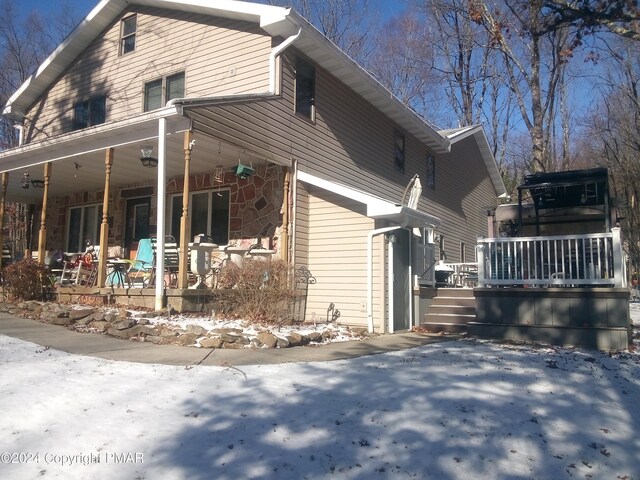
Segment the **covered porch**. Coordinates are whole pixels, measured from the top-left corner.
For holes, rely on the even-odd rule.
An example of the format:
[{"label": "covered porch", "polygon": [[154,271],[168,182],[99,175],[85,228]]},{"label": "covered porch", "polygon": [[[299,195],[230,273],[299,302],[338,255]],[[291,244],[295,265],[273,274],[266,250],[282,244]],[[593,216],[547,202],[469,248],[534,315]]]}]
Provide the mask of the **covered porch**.
[{"label": "covered porch", "polygon": [[[0,153],[0,164],[2,169],[1,218],[10,202],[32,205],[35,213],[29,241],[24,251],[10,251],[14,259],[31,255],[43,264],[48,252],[62,250],[67,257],[83,252],[88,240],[95,248],[96,277],[92,284],[73,283],[59,286],[57,290],[61,300],[89,300],[138,305],[158,309],[170,306],[179,310],[189,310],[201,303],[204,292],[194,291],[189,259],[194,235],[205,234],[219,247],[220,256],[226,256],[228,247],[236,247],[247,253],[250,247],[267,252],[272,257],[289,261],[291,159],[283,155],[250,123],[229,130],[217,120],[225,115],[221,110],[237,104],[248,107],[258,102],[274,100],[272,96],[247,95],[202,100],[184,105],[174,105],[118,123],[99,125],[34,144],[23,145]],[[168,282],[164,274],[156,275],[152,285],[117,285],[108,279],[112,271],[109,252],[118,246],[121,259],[134,261],[139,241],[150,237],[157,238],[154,267],[157,272],[165,272],[167,259],[166,242],[174,242],[177,255],[173,281]],[[3,245],[8,240],[0,234]]]}]

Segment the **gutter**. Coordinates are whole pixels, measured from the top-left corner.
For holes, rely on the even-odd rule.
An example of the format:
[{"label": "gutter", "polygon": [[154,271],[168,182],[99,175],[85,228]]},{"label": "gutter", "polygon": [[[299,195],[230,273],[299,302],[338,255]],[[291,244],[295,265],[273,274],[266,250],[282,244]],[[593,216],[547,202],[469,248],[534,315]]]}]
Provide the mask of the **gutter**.
[{"label": "gutter", "polygon": [[276,82],[277,62],[277,58],[282,52],[296,41],[300,36],[302,32],[302,27],[299,27],[298,32],[285,40],[279,45],[272,49],[270,55],[269,66],[270,70],[269,75],[269,92],[275,95],[276,91]]}]

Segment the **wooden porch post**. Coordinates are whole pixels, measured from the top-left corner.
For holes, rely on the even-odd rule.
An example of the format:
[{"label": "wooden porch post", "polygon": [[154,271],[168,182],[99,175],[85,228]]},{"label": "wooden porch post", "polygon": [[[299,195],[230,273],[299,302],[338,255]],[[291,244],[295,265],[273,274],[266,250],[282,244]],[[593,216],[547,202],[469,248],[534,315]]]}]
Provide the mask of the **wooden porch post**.
[{"label": "wooden porch post", "polygon": [[183,199],[182,212],[180,228],[179,271],[178,276],[178,288],[183,289],[188,288],[188,246],[190,233],[189,200],[190,187],[189,183],[190,175],[190,168],[192,141],[192,132],[188,131],[184,133],[184,170]]},{"label": "wooden porch post", "polygon": [[289,249],[289,218],[290,214],[289,209],[289,199],[291,175],[290,169],[289,171],[288,167],[285,173],[283,193],[282,225],[280,248],[281,249],[280,254],[281,259],[288,263],[289,259],[288,251]]},{"label": "wooden porch post", "polygon": [[[4,252],[4,237],[3,233],[4,227],[4,220],[6,204],[6,193],[8,184],[9,174],[8,172],[2,172],[2,191],[0,199],[0,248],[1,246]],[[0,260],[0,269],[2,269],[2,263]]]},{"label": "wooden porch post", "polygon": [[100,246],[98,258],[98,277],[97,281],[98,287],[102,288],[105,287],[106,281],[106,266],[108,243],[108,218],[109,212],[108,207],[109,203],[110,181],[111,170],[113,162],[114,152],[113,148],[106,149],[105,162],[105,180],[103,202],[103,207],[102,220],[100,232]]},{"label": "wooden porch post", "polygon": [[41,219],[38,246],[38,262],[42,264],[44,263],[46,243],[46,220],[48,204],[48,192],[52,167],[51,162],[46,162],[44,165],[44,186],[42,204]]}]

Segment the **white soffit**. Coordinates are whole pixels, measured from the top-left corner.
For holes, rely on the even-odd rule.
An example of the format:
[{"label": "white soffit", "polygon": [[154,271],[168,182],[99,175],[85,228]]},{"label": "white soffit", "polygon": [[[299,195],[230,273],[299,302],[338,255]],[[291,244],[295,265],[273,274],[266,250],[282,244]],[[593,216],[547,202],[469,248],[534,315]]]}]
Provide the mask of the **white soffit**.
[{"label": "white soffit", "polygon": [[400,204],[398,204],[350,187],[318,177],[298,170],[297,175],[298,180],[355,201],[366,205],[367,209],[367,216],[374,219],[385,220],[397,225],[404,227],[418,228],[428,226],[432,226],[436,227],[440,225],[440,220],[436,217]]},{"label": "white soffit", "polygon": [[80,130],[76,132],[0,152],[0,171],[10,171],[44,163],[51,162],[83,154],[143,141],[158,137],[158,118],[167,118],[167,134],[173,134],[189,130],[191,123],[189,119],[178,114],[176,107],[170,107],[111,124],[105,124]]}]

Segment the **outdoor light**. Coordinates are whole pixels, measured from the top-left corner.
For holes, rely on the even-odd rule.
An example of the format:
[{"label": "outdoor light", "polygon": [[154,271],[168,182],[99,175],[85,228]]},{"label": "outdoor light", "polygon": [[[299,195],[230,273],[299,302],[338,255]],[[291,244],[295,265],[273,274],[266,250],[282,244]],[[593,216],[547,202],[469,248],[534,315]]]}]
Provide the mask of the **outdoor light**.
[{"label": "outdoor light", "polygon": [[45,183],[44,180],[33,179],[32,181],[31,179],[31,185],[35,188],[44,188]]},{"label": "outdoor light", "polygon": [[23,177],[21,183],[21,187],[24,189],[29,189],[30,187],[30,175],[28,171],[26,171],[25,173],[24,171]]},{"label": "outdoor light", "polygon": [[141,156],[140,160],[143,166],[148,167],[156,167],[158,163],[157,159],[153,157],[153,147],[149,145],[144,145],[140,147],[141,152]]}]

